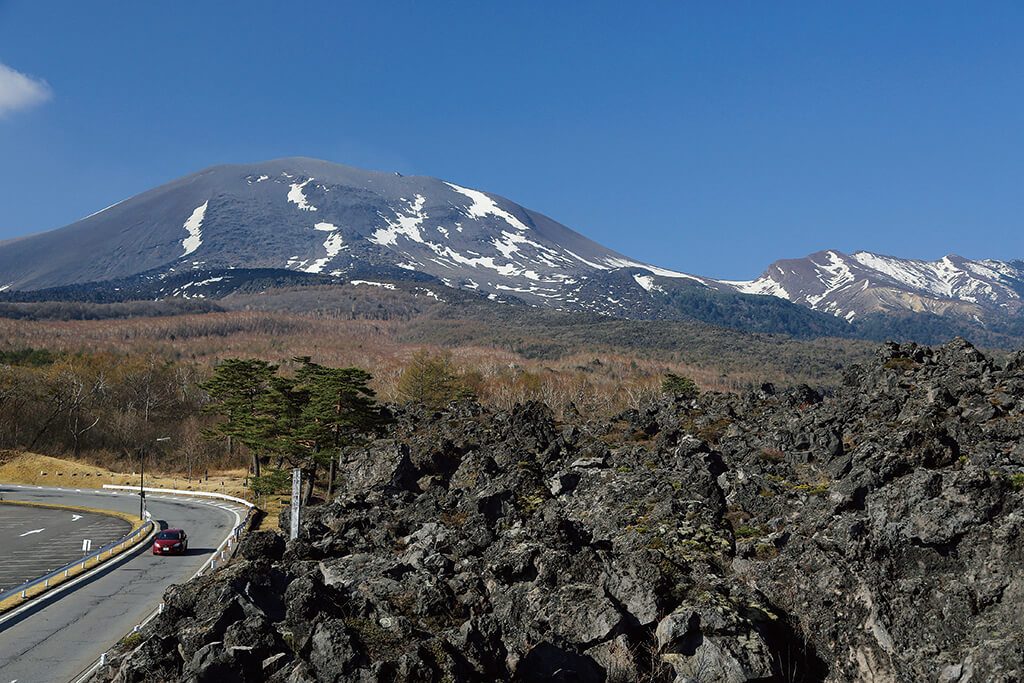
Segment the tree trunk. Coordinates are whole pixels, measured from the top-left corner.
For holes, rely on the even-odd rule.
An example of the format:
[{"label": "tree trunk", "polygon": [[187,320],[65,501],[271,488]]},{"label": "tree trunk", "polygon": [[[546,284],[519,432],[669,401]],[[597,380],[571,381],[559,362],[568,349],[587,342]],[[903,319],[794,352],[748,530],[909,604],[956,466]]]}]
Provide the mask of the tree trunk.
[{"label": "tree trunk", "polygon": [[36,445],[62,410],[62,408],[58,408],[44,421],[42,425],[28,445],[26,450],[31,451]]},{"label": "tree trunk", "polygon": [[329,467],[327,487],[327,498],[329,501],[332,497],[335,481],[337,462],[336,458],[331,458]]},{"label": "tree trunk", "polygon": [[78,429],[79,423],[79,415],[76,410],[74,418],[74,423],[72,428],[73,440],[73,455],[75,459],[79,458],[81,453],[80,440],[80,434]]},{"label": "tree trunk", "polygon": [[252,457],[252,469],[254,477],[259,477],[261,472],[260,467],[260,462],[258,454],[253,450]]}]

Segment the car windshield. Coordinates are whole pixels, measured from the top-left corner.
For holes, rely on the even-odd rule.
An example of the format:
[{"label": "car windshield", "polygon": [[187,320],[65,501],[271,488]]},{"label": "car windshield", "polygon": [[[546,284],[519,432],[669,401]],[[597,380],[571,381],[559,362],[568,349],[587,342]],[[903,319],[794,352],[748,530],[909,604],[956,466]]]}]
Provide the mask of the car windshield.
[{"label": "car windshield", "polygon": [[178,531],[164,531],[157,534],[156,539],[159,540],[178,540],[180,536]]}]

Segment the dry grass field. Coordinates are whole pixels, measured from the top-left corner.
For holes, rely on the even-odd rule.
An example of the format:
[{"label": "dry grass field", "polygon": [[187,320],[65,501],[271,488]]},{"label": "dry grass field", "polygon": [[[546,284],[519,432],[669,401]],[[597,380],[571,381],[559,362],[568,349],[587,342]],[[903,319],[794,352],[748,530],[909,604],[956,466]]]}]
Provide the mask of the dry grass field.
[{"label": "dry grass field", "polygon": [[[485,404],[504,410],[531,399],[546,402],[559,417],[566,411],[607,418],[658,395],[667,373],[690,377],[704,391],[736,391],[763,383],[835,386],[844,367],[870,357],[875,344],[835,339],[801,340],[740,332],[693,322],[637,321],[567,315],[499,305],[466,309],[397,299],[383,308],[374,300],[360,301],[360,314],[331,298],[337,289],[272,293],[274,305],[289,310],[266,310],[263,295],[218,302],[227,310],[172,315],[63,320],[0,318],[0,449],[0,481],[96,488],[105,483],[136,484],[139,458],[146,457],[147,483],[154,486],[210,491],[248,497],[245,452],[205,436],[216,417],[203,412],[204,395],[199,386],[220,359],[257,358],[280,365],[284,376],[294,371],[299,356],[328,367],[360,367],[374,376],[370,384],[382,402],[402,402],[398,380],[420,351],[447,356],[463,387]],[[280,500],[259,500],[268,513],[263,524],[275,525]],[[209,479],[184,474],[211,471]],[[43,351],[43,359],[24,355]]]}]

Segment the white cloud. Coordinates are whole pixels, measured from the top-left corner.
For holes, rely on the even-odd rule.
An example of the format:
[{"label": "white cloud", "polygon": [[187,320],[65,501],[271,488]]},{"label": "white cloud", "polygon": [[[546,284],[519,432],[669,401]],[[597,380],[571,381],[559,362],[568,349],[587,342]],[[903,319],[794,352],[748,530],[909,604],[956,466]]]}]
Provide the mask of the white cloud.
[{"label": "white cloud", "polygon": [[50,87],[45,81],[26,75],[0,63],[0,117],[12,111],[30,108],[43,103],[52,98],[52,91]]}]

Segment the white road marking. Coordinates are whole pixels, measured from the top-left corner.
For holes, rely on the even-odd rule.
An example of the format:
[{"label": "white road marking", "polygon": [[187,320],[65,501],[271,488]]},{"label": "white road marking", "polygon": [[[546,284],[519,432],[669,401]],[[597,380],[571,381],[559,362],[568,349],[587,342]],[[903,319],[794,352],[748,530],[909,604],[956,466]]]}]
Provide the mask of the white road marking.
[{"label": "white road marking", "polygon": [[82,518],[82,515],[73,514],[72,517],[72,521],[77,521]]},{"label": "white road marking", "polygon": [[34,534],[40,533],[46,529],[44,528],[40,529],[39,529],[28,531],[20,535],[19,537],[24,537],[29,535]]}]

